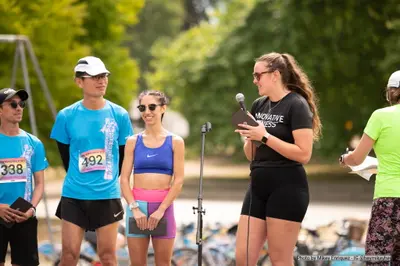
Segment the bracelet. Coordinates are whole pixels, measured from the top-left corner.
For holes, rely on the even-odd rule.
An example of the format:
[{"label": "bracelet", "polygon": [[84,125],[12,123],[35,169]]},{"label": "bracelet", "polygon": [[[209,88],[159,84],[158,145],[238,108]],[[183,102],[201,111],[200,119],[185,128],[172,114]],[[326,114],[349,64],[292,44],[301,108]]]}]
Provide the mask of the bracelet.
[{"label": "bracelet", "polygon": [[35,217],[36,215],[36,209],[33,205],[30,209],[34,210],[33,211],[32,217]]}]

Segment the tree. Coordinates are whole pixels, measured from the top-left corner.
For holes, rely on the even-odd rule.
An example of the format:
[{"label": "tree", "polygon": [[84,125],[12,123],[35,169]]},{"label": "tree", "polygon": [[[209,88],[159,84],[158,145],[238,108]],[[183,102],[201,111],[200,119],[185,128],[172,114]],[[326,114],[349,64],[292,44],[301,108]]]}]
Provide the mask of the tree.
[{"label": "tree", "polygon": [[[55,3],[44,0],[32,1],[12,1],[0,0],[0,32],[4,34],[21,34],[29,37],[36,55],[57,108],[64,106],[66,102],[72,102],[80,93],[73,83],[73,67],[79,57],[89,53],[90,47],[78,43],[75,38],[85,33],[81,27],[85,13],[85,4],[76,4],[74,0],[62,0]],[[53,123],[53,119],[49,110],[35,73],[28,59],[28,64],[34,106],[38,123],[39,137],[44,143],[50,164],[60,162],[55,146],[49,139],[49,133]],[[0,63],[1,81],[2,87],[10,87],[10,81],[15,45],[7,44],[1,44],[0,55],[2,59]],[[29,116],[26,109],[21,127],[30,132]],[[19,70],[16,88],[24,88],[22,74]]]},{"label": "tree", "polygon": [[[332,3],[309,0],[308,1],[296,2],[287,1],[283,13],[285,29],[291,29],[283,37],[288,41],[283,44],[283,49],[294,54],[309,74],[319,95],[322,120],[324,127],[324,137],[316,147],[316,153],[330,157],[341,153],[353,134],[361,134],[372,111],[385,105],[383,90],[387,82],[388,70],[379,66],[386,56],[381,44],[394,33],[387,26],[387,9],[395,6],[393,1],[370,2],[346,1],[342,7]],[[291,12],[296,12],[298,17],[294,18]]]},{"label": "tree", "polygon": [[107,97],[126,108],[128,107],[131,100],[135,95],[138,88],[137,80],[140,74],[139,67],[136,61],[129,56],[129,47],[123,47],[123,44],[126,40],[127,27],[138,23],[138,14],[144,5],[144,0],[137,0],[133,1],[125,0],[107,0],[102,1],[94,0],[80,0],[87,4],[88,15],[85,18],[83,25],[86,30],[86,34],[80,38],[81,43],[92,46],[92,54],[97,56],[103,59],[111,73],[109,80],[109,88],[107,92]]},{"label": "tree", "polygon": [[[128,27],[126,44],[130,49],[131,56],[137,59],[139,63],[141,74],[146,73],[150,75],[153,71],[149,64],[152,59],[151,48],[154,45],[161,46],[173,41],[180,33],[188,30],[193,27],[197,26],[202,22],[210,22],[209,12],[218,6],[223,5],[231,0],[184,0],[174,1],[152,0],[146,2],[139,15],[139,23],[132,26]],[[139,79],[139,86],[140,90],[145,90],[149,88],[146,82],[145,75],[141,75]]]},{"label": "tree", "polygon": [[136,58],[140,67],[140,71],[142,74],[139,79],[139,90],[144,90],[148,88],[143,74],[152,71],[149,67],[149,63],[152,57],[151,56],[150,49],[157,40],[167,39],[171,40],[179,34],[184,12],[181,1],[175,1],[154,0],[150,1],[147,1],[139,14],[139,22],[127,28],[127,37],[124,44],[129,48],[131,57]]},{"label": "tree", "polygon": [[182,0],[185,12],[183,21],[182,26],[182,30],[185,31],[191,29],[191,28],[200,25],[202,21],[210,22],[210,18],[207,12],[207,9],[215,7],[218,3],[222,2],[225,3],[229,1],[229,0],[222,1],[218,0]]},{"label": "tree", "polygon": [[[279,1],[267,0],[258,2],[250,9],[241,8],[243,18],[230,27],[203,25],[192,29],[177,39],[161,52],[160,48],[155,48],[154,53],[159,57],[152,62],[157,71],[152,77],[152,85],[164,88],[174,96],[174,105],[189,119],[192,134],[187,144],[198,148],[198,132],[201,124],[211,120],[214,129],[207,141],[210,153],[229,154],[241,151],[242,142],[229,123],[231,115],[238,107],[234,100],[234,95],[241,90],[246,96],[247,107],[258,96],[251,75],[255,57],[273,51],[290,53],[295,57],[311,79],[320,99],[319,106],[323,124],[323,138],[315,146],[316,154],[337,156],[343,149],[352,135],[361,132],[372,111],[384,104],[383,89],[386,83],[389,71],[381,66],[387,56],[381,44],[395,36],[395,32],[387,26],[388,17],[393,18],[398,4],[392,0],[377,2],[363,2],[351,0],[340,6],[335,3],[314,0],[298,1],[291,0]],[[209,34],[204,34],[211,39],[198,37],[195,31],[203,33],[213,28],[214,37]],[[398,62],[399,58],[395,53],[391,53],[391,61]],[[241,3],[233,1],[230,8]],[[387,49],[395,49],[396,45],[389,45]],[[225,16],[233,20],[234,16]]]},{"label": "tree", "polygon": [[[396,56],[398,53],[398,48],[400,45],[400,19],[398,15],[400,11],[400,1],[392,0],[387,2],[389,3],[383,7],[383,12],[377,16],[379,16],[386,21],[386,26],[391,32],[390,36],[385,40],[382,41],[382,47],[385,51],[385,57],[380,66],[380,68],[385,70],[388,78],[389,73],[400,69],[400,56]],[[376,12],[374,15],[376,16]]]},{"label": "tree", "polygon": [[[132,95],[136,88],[135,84],[139,74],[134,60],[130,59],[126,48],[121,48],[125,26],[136,22],[136,15],[144,1],[135,1],[134,6],[127,6],[131,1],[124,0],[114,1],[88,1],[66,0],[52,1],[42,0],[32,1],[0,0],[0,33],[5,34],[22,34],[29,37],[53,98],[55,106],[59,110],[82,97],[80,89],[73,83],[73,69],[78,59],[89,54],[100,56],[112,73],[107,97],[112,100],[126,107],[129,101],[128,95]],[[49,139],[50,131],[54,122],[35,74],[33,68],[29,65],[31,87],[33,92],[33,99],[38,123],[39,137],[44,143],[49,161],[53,165],[58,165],[60,161],[56,146],[53,141]],[[10,85],[11,70],[15,46],[3,43],[0,47],[0,55],[2,59],[0,63],[1,87],[6,87]],[[21,126],[30,132],[28,113],[25,112],[24,120]],[[19,73],[16,88],[24,87],[21,73]],[[110,12],[102,17],[97,12],[104,11],[102,7],[107,7]]]}]

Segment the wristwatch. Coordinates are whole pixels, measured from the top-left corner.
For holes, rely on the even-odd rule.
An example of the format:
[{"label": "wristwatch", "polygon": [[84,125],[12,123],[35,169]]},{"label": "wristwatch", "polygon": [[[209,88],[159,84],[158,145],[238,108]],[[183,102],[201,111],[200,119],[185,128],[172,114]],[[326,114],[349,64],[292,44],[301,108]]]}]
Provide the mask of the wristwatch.
[{"label": "wristwatch", "polygon": [[129,204],[129,209],[133,210],[134,209],[138,208],[140,206],[136,203],[138,202],[133,202]]},{"label": "wristwatch", "polygon": [[343,164],[344,164],[344,158],[345,154],[342,154],[339,159],[339,162]]},{"label": "wristwatch", "polygon": [[262,137],[261,142],[266,145],[267,142],[270,135],[271,134],[267,133]]},{"label": "wristwatch", "polygon": [[345,155],[349,153],[349,148],[346,148],[346,152],[340,156],[339,161],[340,163],[345,164],[344,159]]}]

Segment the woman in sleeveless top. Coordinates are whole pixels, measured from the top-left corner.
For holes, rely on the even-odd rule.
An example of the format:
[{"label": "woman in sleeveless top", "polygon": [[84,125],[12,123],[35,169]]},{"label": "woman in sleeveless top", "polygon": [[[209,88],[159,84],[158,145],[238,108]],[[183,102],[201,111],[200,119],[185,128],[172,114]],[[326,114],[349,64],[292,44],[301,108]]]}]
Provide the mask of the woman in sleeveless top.
[{"label": "woman in sleeveless top", "polygon": [[[171,134],[162,126],[162,119],[166,110],[167,100],[166,96],[158,91],[144,91],[139,96],[139,104],[138,108],[145,123],[145,130],[141,133],[135,135],[127,140],[120,179],[123,196],[128,204],[126,211],[126,229],[131,265],[147,265],[146,261],[150,238],[155,252],[156,265],[170,265],[176,233],[176,224],[174,216],[173,202],[182,189],[184,174],[184,142],[182,138]],[[133,188],[130,187],[130,179],[133,168]]]}]

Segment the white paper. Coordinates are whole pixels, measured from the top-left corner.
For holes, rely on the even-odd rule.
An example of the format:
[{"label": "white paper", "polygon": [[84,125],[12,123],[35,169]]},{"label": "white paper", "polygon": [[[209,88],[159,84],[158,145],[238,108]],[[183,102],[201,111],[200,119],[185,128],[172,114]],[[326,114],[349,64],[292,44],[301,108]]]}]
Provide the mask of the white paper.
[{"label": "white paper", "polygon": [[372,175],[377,173],[378,161],[375,157],[367,156],[363,163],[359,164],[361,165],[353,166],[348,166],[350,167],[352,171],[349,173],[357,174],[362,177],[368,181],[370,180],[370,178]]}]

